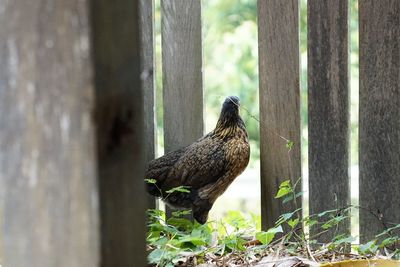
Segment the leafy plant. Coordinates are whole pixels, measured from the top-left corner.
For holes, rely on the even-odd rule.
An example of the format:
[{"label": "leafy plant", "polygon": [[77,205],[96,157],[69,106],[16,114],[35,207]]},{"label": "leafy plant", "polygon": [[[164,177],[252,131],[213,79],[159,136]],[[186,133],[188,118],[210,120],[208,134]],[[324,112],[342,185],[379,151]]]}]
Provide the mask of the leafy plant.
[{"label": "leafy plant", "polygon": [[193,222],[181,217],[190,213],[190,211],[181,211],[173,212],[173,217],[166,219],[164,212],[159,210],[148,210],[148,230],[147,241],[150,252],[148,256],[148,263],[160,266],[173,266],[180,261],[186,261],[196,257],[196,262],[203,261],[207,253],[211,253],[218,256],[223,256],[232,253],[245,251],[247,242],[250,237],[255,235],[256,229],[256,224],[251,220],[256,217],[246,218],[239,212],[234,211],[227,213],[226,222],[210,222],[204,225]]},{"label": "leafy plant", "polygon": [[[212,221],[202,225],[182,217],[191,213],[188,209],[173,212],[172,217],[167,219],[164,212],[159,210],[148,210],[148,231],[147,240],[149,253],[148,262],[156,266],[175,266],[181,263],[189,264],[214,263],[220,261],[222,266],[227,257],[233,257],[236,261],[246,264],[253,262],[274,251],[284,251],[285,255],[302,255],[316,261],[324,261],[327,254],[345,257],[348,253],[351,244],[356,238],[346,234],[336,234],[337,227],[348,218],[348,210],[353,206],[329,210],[301,218],[301,207],[281,215],[273,228],[261,232],[260,225],[260,216],[255,215],[247,216],[237,211],[229,211],[223,221]],[[379,253],[395,259],[400,259],[400,238],[396,233],[400,228],[400,223],[387,229],[365,244],[353,245],[353,249],[362,257],[370,257]],[[276,198],[283,202],[294,201],[301,196],[296,189],[299,179],[294,185],[288,180],[281,183]],[[335,234],[330,242],[322,244],[317,241],[318,236],[332,230]],[[310,237],[304,230],[305,226],[318,226],[319,232]],[[169,192],[186,192],[187,188],[179,187]]]}]

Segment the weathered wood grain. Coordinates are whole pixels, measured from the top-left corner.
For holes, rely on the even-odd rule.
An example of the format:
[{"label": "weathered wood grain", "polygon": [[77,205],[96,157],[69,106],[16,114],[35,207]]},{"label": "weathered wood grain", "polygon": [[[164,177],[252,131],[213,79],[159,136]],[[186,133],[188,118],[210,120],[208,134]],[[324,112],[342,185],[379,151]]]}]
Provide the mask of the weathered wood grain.
[{"label": "weathered wood grain", "polygon": [[[289,1],[271,0],[258,2],[259,65],[260,89],[260,111],[261,187],[261,201],[262,228],[266,229],[274,225],[280,214],[295,210],[294,204],[290,203],[282,205],[280,200],[274,198],[281,182],[290,178],[293,183],[301,176],[300,133],[300,110],[299,87],[299,43],[298,20],[298,1],[293,0]],[[289,153],[284,140],[280,136],[293,141],[294,145]],[[301,199],[298,199],[298,207],[301,207]],[[297,188],[301,191],[301,185]]]},{"label": "weathered wood grain", "polygon": [[24,1],[16,0],[0,2],[0,181],[1,195],[0,200],[1,242],[3,250],[1,261],[2,266],[24,267],[29,266],[52,267],[77,267],[81,266],[94,267],[99,266],[99,232],[96,148],[95,130],[92,115],[95,104],[92,71],[87,1],[70,0],[44,1]]},{"label": "weathered wood grain", "polygon": [[[364,242],[372,239],[374,235],[384,230],[384,224],[390,226],[389,222],[400,223],[400,215],[399,211],[400,201],[400,99],[400,1],[394,0],[386,0],[378,1],[366,0],[359,3],[360,55],[360,118],[359,137],[360,147],[359,151],[360,169],[360,204],[362,208],[360,212],[360,241]],[[377,219],[371,212],[375,213],[381,220]]]},{"label": "weathered wood grain", "polygon": [[[343,0],[337,1],[308,0],[308,108],[309,176],[309,214],[316,214],[328,210],[344,208],[350,203],[350,185],[348,172],[349,152],[349,102],[348,69],[348,1]],[[318,240],[322,242],[329,242],[337,234],[350,233],[350,220],[345,220],[337,230],[319,236]],[[316,226],[311,228],[311,235],[319,233],[321,229]]]},{"label": "weathered wood grain", "polygon": [[120,0],[116,1],[100,0],[92,0],[92,6],[94,61],[96,93],[96,101],[97,145],[98,157],[102,239],[101,246],[102,266],[106,267],[111,266],[146,266],[144,210],[147,205],[147,198],[143,181],[144,171],[143,106],[143,98],[140,74],[141,69],[139,0]]},{"label": "weathered wood grain", "polygon": [[[153,26],[154,22],[154,0],[140,0],[140,25],[141,47],[141,74],[143,91],[144,111],[144,140],[145,146],[144,150],[146,163],[155,158],[156,154],[157,142],[155,108],[156,104],[155,99],[155,62],[154,51],[155,51]],[[155,198],[149,195],[148,199],[149,208],[156,208],[157,202]]]},{"label": "weathered wood grain", "polygon": [[202,76],[202,51],[201,8],[201,0],[195,0],[189,1],[183,0],[161,0],[162,24],[162,57],[163,79],[164,133],[164,137],[165,153],[172,151],[190,144],[203,135],[203,99]]}]

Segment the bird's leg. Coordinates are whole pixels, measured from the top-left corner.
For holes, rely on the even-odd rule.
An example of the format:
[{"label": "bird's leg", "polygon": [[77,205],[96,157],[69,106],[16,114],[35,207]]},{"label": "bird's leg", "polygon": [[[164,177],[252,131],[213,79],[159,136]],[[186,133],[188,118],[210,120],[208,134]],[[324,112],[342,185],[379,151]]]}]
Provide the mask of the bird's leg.
[{"label": "bird's leg", "polygon": [[194,219],[201,224],[205,224],[207,220],[209,211],[211,210],[213,203],[214,202],[210,203],[208,199],[202,199],[198,198],[194,203],[192,208],[193,214]]},{"label": "bird's leg", "polygon": [[207,220],[208,214],[213,205],[216,200],[227,188],[233,180],[229,174],[226,175],[213,184],[208,185],[202,188],[198,191],[198,195],[196,200],[194,201],[192,211],[193,209],[193,216],[199,223],[204,224]]}]

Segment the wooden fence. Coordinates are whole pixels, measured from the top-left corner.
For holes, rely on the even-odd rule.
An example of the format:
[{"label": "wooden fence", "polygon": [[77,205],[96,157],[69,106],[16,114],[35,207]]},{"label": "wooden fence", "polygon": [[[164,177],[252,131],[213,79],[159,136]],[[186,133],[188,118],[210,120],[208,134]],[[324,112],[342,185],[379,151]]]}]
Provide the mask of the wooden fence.
[{"label": "wooden fence", "polygon": [[[145,266],[145,208],[148,201],[144,191],[143,178],[145,162],[154,157],[155,143],[154,108],[155,103],[153,25],[154,4],[152,0],[128,1],[84,0],[28,1],[16,0],[0,3],[0,261],[5,266],[17,267],[34,266]],[[365,0],[359,2],[360,57],[360,117],[359,121],[360,201],[360,241],[366,241],[382,230],[384,223],[400,222],[400,15],[400,0]],[[309,124],[309,180],[310,214],[350,204],[348,167],[349,153],[348,1],[308,0],[308,102]],[[273,197],[279,184],[289,177],[294,180],[301,176],[300,152],[299,13],[298,0],[258,0],[260,103],[262,223],[264,229],[272,226],[280,214],[294,207],[279,205]],[[169,151],[190,143],[203,134],[202,47],[201,36],[201,0],[162,0],[162,30],[165,149]],[[279,133],[295,143],[288,162],[287,150],[275,133]],[[349,221],[340,231],[349,232]],[[373,218],[371,211],[381,219]]]}]

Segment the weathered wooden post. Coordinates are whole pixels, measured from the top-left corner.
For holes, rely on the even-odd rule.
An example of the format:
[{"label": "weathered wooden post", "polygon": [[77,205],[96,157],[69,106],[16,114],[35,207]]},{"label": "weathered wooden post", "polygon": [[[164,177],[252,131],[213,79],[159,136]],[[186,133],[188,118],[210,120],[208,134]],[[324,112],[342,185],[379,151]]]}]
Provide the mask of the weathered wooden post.
[{"label": "weathered wooden post", "polygon": [[360,60],[360,128],[359,132],[360,190],[360,238],[361,242],[369,241],[377,234],[393,223],[400,224],[400,152],[400,60],[400,2],[396,0],[386,0],[378,1],[366,0],[359,2]]},{"label": "weathered wooden post", "polygon": [[203,99],[202,76],[202,59],[201,0],[195,0],[189,1],[183,0],[161,0],[162,24],[162,47],[163,81],[164,121],[164,135],[165,153],[169,152],[190,144],[203,135]]},{"label": "weathered wooden post", "polygon": [[[310,214],[316,214],[324,211],[343,208],[350,204],[350,184],[348,172],[349,152],[349,127],[348,52],[348,30],[347,25],[348,1],[336,1],[308,0],[308,98],[309,126],[308,130],[309,138],[309,196]],[[345,220],[336,234],[345,233],[350,234],[350,220]],[[332,232],[319,236],[319,240],[323,242],[331,241],[335,233]],[[322,231],[315,226],[311,230],[312,235]],[[342,210],[342,215],[349,215],[349,211],[344,214]]]},{"label": "weathered wooden post", "polygon": [[143,181],[143,109],[140,76],[140,51],[138,1],[75,0],[27,1],[15,0],[0,3],[0,171],[1,205],[0,209],[2,261],[4,266],[18,267],[35,266],[45,267],[104,266],[145,266],[145,235],[144,210],[146,203]]},{"label": "weathered wooden post", "polygon": [[93,29],[93,57],[95,73],[96,97],[97,144],[101,217],[101,246],[102,266],[143,266],[145,262],[145,251],[144,240],[145,236],[144,209],[147,205],[147,198],[145,194],[143,179],[144,166],[143,121],[143,97],[140,76],[140,54],[139,0],[132,1],[128,0],[109,1],[105,0],[92,0],[91,5]]},{"label": "weathered wooden post", "polygon": [[[259,0],[258,5],[259,53],[260,101],[260,114],[261,184],[262,228],[266,229],[274,225],[280,214],[291,211],[297,208],[291,203],[283,206],[280,201],[274,198],[278,190],[280,183],[290,178],[294,184],[301,175],[300,132],[299,63],[298,1],[293,0],[287,1],[273,0],[269,1]],[[286,142],[283,137],[295,143],[289,153]],[[301,199],[298,199],[298,207],[301,207]],[[301,185],[297,188],[301,191]]]}]

